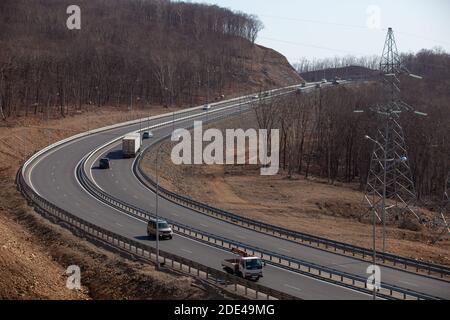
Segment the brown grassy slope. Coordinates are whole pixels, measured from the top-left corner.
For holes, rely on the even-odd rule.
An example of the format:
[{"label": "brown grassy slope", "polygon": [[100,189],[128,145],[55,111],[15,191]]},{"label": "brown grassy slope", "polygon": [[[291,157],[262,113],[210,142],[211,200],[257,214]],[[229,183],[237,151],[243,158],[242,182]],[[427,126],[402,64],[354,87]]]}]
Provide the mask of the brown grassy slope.
[{"label": "brown grassy slope", "polygon": [[241,84],[250,91],[254,91],[256,89],[266,90],[295,84],[298,84],[304,80],[300,76],[290,64],[286,58],[275,50],[257,45],[251,55],[252,56],[244,56],[246,70],[252,70],[249,74],[249,82]]},{"label": "brown grassy slope", "polygon": [[[217,207],[257,220],[306,233],[369,248],[372,248],[371,223],[362,223],[357,220],[363,209],[362,203],[363,195],[356,184],[340,184],[330,185],[325,180],[314,178],[306,180],[302,177],[294,177],[290,179],[283,173],[274,177],[261,177],[259,168],[254,166],[174,166],[168,156],[164,156],[161,181],[163,185],[169,189]],[[430,244],[436,235],[427,230],[412,231],[389,226],[387,232],[387,250],[392,253],[450,266],[450,239],[443,240],[434,245]],[[253,114],[249,117],[223,121],[214,127],[221,129],[232,128],[246,128],[256,127]],[[144,169],[151,174],[154,169],[154,156],[148,153],[143,163]],[[381,229],[378,228],[378,248],[381,248]],[[165,143],[166,154],[170,154],[171,148],[170,143]]]}]

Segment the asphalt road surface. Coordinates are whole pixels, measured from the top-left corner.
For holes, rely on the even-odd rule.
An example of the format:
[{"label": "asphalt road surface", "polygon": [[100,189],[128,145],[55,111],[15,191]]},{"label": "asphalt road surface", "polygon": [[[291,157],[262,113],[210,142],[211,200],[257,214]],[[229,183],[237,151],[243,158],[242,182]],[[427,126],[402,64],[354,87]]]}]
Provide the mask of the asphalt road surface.
[{"label": "asphalt road surface", "polygon": [[[111,130],[81,138],[61,146],[39,157],[27,168],[25,176],[28,182],[39,194],[52,203],[89,222],[126,237],[154,246],[154,241],[146,237],[146,227],[145,223],[112,208],[95,199],[80,187],[75,175],[75,170],[81,159],[100,146],[128,133],[139,129],[143,126],[157,124],[157,120]],[[357,275],[365,276],[368,263],[347,257],[304,246],[249,230],[203,215],[160,198],[160,215],[169,219],[210,233],[289,256]],[[111,144],[100,156],[110,156],[112,163],[111,170],[92,170],[92,177],[99,186],[110,194],[128,203],[150,211],[155,209],[155,195],[140,183],[134,175],[132,169],[134,159],[125,160],[120,158],[120,146]],[[264,278],[259,281],[263,285],[305,299],[372,299],[369,295],[272,266],[267,266],[264,270]],[[176,235],[173,240],[161,242],[161,250],[185,257],[210,267],[221,270],[221,259],[232,257],[231,253]],[[444,298],[450,298],[450,283],[388,268],[382,268],[382,281],[402,287]],[[153,130],[155,137],[145,142],[150,143],[171,133],[173,125]],[[214,116],[201,110],[197,110],[191,114],[198,114],[198,120],[207,118],[211,120]],[[187,127],[192,125],[194,118],[177,124],[176,127]],[[215,116],[223,116],[231,111],[225,110]],[[97,164],[92,162],[91,166],[95,168]]]}]

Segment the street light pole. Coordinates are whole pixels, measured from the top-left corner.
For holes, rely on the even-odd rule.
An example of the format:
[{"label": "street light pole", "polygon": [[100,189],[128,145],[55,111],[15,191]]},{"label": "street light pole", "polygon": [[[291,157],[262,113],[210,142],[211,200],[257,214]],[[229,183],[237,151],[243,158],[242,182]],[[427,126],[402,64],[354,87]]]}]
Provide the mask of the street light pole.
[{"label": "street light pole", "polygon": [[375,276],[376,270],[376,260],[377,256],[376,251],[376,214],[374,209],[373,214],[373,271],[374,277],[373,282],[374,280],[373,287],[373,300],[376,300],[377,298],[377,294],[376,289],[377,291],[376,284],[376,280]]},{"label": "street light pole", "polygon": [[389,130],[389,121],[386,122],[385,133],[385,145],[383,149],[384,149],[384,162],[383,195],[383,199],[382,203],[383,207],[382,214],[383,225],[382,236],[383,240],[382,249],[383,254],[387,253],[386,252],[386,206],[387,188],[386,183],[387,185],[387,160],[388,162],[387,155],[388,142],[389,136],[388,138]]},{"label": "street light pole", "polygon": [[160,245],[159,240],[159,163],[158,163],[160,152],[162,149],[163,144],[160,144],[157,151],[156,156],[156,204],[155,208],[156,214],[156,254],[157,258],[156,269],[160,271],[159,253],[159,249]]}]

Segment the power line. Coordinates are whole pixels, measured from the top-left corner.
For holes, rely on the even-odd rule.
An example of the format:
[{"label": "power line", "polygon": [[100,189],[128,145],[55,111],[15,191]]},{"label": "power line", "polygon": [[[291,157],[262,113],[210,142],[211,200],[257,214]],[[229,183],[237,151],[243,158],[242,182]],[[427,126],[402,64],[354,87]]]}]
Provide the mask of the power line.
[{"label": "power line", "polygon": [[[366,26],[360,25],[356,25],[324,21],[308,19],[294,18],[288,17],[284,17],[269,15],[263,15],[258,16],[265,17],[275,19],[290,21],[295,21],[305,23],[312,23],[316,24],[334,26],[347,28],[358,29],[362,30],[363,29],[370,29]],[[421,35],[414,34],[407,32],[400,31],[396,31],[397,34],[401,34],[407,36],[421,39],[437,43],[444,44],[450,46],[450,42],[434,39]],[[379,29],[372,29],[380,32],[386,32],[390,29],[386,28],[381,28]]]},{"label": "power line", "polygon": [[299,46],[305,47],[309,47],[324,50],[336,52],[342,52],[348,54],[355,54],[365,56],[369,56],[372,54],[367,54],[358,52],[354,52],[345,50],[327,47],[310,44],[297,42],[284,40],[277,39],[265,37],[259,37],[259,39],[262,39],[284,43]]}]

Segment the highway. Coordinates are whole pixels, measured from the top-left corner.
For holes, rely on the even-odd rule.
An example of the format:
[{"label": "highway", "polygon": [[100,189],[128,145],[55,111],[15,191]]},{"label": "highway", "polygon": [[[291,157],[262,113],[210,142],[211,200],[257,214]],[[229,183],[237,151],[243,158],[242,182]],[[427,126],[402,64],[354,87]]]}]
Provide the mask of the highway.
[{"label": "highway", "polygon": [[[143,126],[157,124],[159,120],[153,120],[148,123],[132,125],[90,135],[73,141],[51,150],[36,159],[25,169],[25,176],[28,184],[43,197],[56,205],[85,220],[121,235],[154,246],[154,242],[146,237],[146,226],[144,222],[118,211],[99,201],[87,193],[80,185],[76,178],[75,171],[81,160],[96,148],[128,133],[139,129]],[[228,239],[233,239],[251,245],[353,274],[364,276],[368,264],[359,260],[304,246],[249,230],[201,214],[160,198],[160,214],[164,217]],[[134,159],[125,160],[120,157],[120,147],[115,143],[101,151],[87,166],[92,169],[92,178],[99,187],[110,194],[128,203],[150,211],[155,209],[155,195],[138,181],[132,170]],[[306,299],[371,299],[369,295],[272,266],[267,266],[264,271],[265,277],[259,281],[262,285]],[[194,260],[207,266],[219,269],[221,260],[231,256],[229,253],[181,236],[175,236],[174,240],[161,242],[161,250]],[[413,290],[448,299],[450,298],[450,284],[445,282],[389,268],[382,268],[382,281]],[[215,117],[200,110],[191,112],[199,117],[177,123],[176,127],[189,127],[196,120]],[[112,162],[112,170],[96,170],[96,158],[108,156]],[[172,123],[154,131],[155,137],[145,143],[151,143],[159,138],[169,135],[173,129]],[[220,117],[227,115],[230,110],[219,111],[215,116]]]}]

